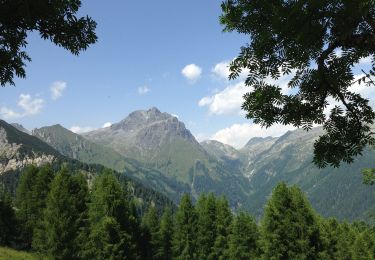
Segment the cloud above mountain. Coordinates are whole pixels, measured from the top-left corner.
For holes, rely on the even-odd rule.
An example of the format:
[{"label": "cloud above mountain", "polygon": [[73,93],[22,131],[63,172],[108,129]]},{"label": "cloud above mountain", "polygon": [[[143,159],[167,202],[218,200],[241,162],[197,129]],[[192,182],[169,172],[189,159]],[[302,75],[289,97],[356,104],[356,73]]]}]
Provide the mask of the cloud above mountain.
[{"label": "cloud above mountain", "polygon": [[287,125],[288,126],[278,124],[272,126],[268,128],[262,128],[259,124],[246,123],[244,124],[234,124],[229,127],[222,129],[218,131],[209,138],[215,140],[228,144],[238,149],[243,147],[251,138],[256,137],[268,137],[266,136],[279,137],[285,133],[289,130],[295,129],[295,127]]},{"label": "cloud above mountain", "polygon": [[251,89],[250,87],[245,87],[244,82],[240,82],[234,85],[230,85],[223,90],[211,96],[207,96],[201,99],[197,104],[201,107],[208,107],[209,114],[220,115],[237,114],[241,114],[241,106],[243,102],[243,95]]},{"label": "cloud above mountain", "polygon": [[6,119],[15,119],[24,117],[38,114],[42,109],[44,104],[44,100],[41,98],[37,97],[33,97],[29,94],[20,94],[17,104],[17,105],[20,109],[17,111],[5,106],[0,107],[0,114],[1,118]]},{"label": "cloud above mountain", "polygon": [[83,127],[79,126],[72,126],[69,130],[75,133],[79,134],[89,132],[95,130],[95,128],[88,126]]}]

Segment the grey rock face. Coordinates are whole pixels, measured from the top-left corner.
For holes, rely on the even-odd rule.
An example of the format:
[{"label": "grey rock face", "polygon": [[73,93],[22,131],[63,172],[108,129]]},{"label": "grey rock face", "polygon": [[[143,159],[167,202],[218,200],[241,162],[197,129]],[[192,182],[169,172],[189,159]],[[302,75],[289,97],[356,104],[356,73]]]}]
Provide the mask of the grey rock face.
[{"label": "grey rock face", "polygon": [[11,125],[17,129],[17,130],[21,131],[30,135],[32,133],[22,125],[17,123],[12,123]]},{"label": "grey rock face", "polygon": [[[187,130],[184,124],[175,117],[167,113],[162,113],[155,107],[145,111],[141,110],[130,113],[127,117],[119,122],[114,124],[107,128],[97,130],[84,134],[83,136],[92,141],[111,147],[125,156],[134,157],[134,153],[147,157],[147,153],[150,151],[160,150],[163,146],[172,144],[175,139],[181,139],[190,142],[199,147],[199,145],[189,130]],[[136,159],[139,159],[136,155]]]},{"label": "grey rock face", "polygon": [[53,155],[33,153],[31,154],[23,154],[21,150],[23,144],[12,143],[8,140],[7,135],[6,129],[0,126],[0,175],[4,173],[12,170],[14,171],[25,167],[32,164],[39,166],[43,165],[47,163],[51,163],[56,159]]}]

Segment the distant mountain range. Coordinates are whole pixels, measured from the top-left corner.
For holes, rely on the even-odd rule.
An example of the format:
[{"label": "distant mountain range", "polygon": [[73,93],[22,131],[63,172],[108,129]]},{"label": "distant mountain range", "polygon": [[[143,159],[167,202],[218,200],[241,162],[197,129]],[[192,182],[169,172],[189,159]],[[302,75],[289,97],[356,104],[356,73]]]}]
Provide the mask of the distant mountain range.
[{"label": "distant mountain range", "polygon": [[[313,205],[321,214],[351,220],[368,218],[369,213],[375,210],[374,200],[375,196],[375,187],[363,185],[360,170],[366,167],[375,167],[375,151],[368,149],[350,165],[343,165],[339,168],[331,168],[319,169],[312,164],[313,143],[322,132],[322,128],[314,128],[308,132],[301,130],[290,131],[280,137],[253,138],[241,149],[236,149],[228,145],[212,140],[199,143],[181,121],[169,114],[160,112],[156,107],[145,111],[136,111],[112,126],[96,130],[82,135],[78,135],[58,125],[34,129],[31,134],[51,146],[63,155],[87,163],[97,163],[114,169],[142,183],[148,187],[163,193],[176,202],[182,193],[188,192],[195,198],[202,192],[213,192],[218,195],[223,194],[228,198],[233,209],[244,208],[258,216],[262,213],[263,207],[274,186],[281,181],[299,185],[307,194]],[[14,126],[26,133],[22,127]]]},{"label": "distant mountain range", "polygon": [[[96,163],[90,164],[79,161],[72,157],[66,156],[45,142],[34,136],[20,125],[16,124],[9,124],[0,119],[0,187],[5,189],[14,195],[17,187],[18,181],[23,169],[29,165],[33,164],[39,166],[49,163],[54,169],[58,170],[62,165],[72,172],[81,171],[87,178],[90,181],[103,171],[104,167]],[[135,174],[139,171],[146,172],[142,169],[135,167],[128,168],[120,174],[115,172],[118,176],[120,181],[127,187],[131,195],[135,196],[140,210],[144,210],[151,203],[159,208],[164,206],[173,204],[171,200],[164,195],[149,188],[147,188],[141,183],[129,178],[128,175]],[[57,126],[54,130],[61,129],[65,129]],[[60,135],[64,131],[55,131]],[[83,137],[77,136],[78,139],[81,138]],[[105,148],[103,152],[107,152]],[[56,139],[59,136],[55,135]]]}]

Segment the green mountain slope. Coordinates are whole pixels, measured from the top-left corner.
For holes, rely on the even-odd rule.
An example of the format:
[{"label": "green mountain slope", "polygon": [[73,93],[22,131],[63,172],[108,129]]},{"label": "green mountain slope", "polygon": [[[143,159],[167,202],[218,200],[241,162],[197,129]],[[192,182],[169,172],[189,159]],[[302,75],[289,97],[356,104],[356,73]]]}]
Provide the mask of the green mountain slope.
[{"label": "green mountain slope", "polygon": [[344,164],[339,168],[334,168],[328,167],[324,169],[319,169],[312,164],[313,150],[313,143],[322,132],[322,128],[315,128],[308,132],[301,130],[290,131],[276,140],[268,149],[263,150],[250,160],[247,160],[244,175],[251,181],[250,209],[259,216],[262,212],[263,207],[272,190],[278,182],[283,181],[300,186],[307,194],[312,204],[317,211],[326,216],[333,216],[343,219],[353,220],[356,219],[368,219],[368,213],[375,210],[373,202],[375,198],[375,187],[363,185],[360,170],[365,167],[375,167],[375,151],[368,149],[362,156],[357,158],[353,164]]},{"label": "green mountain slope", "polygon": [[[49,145],[38,138],[25,133],[17,129],[4,121],[0,121],[0,185],[4,186],[9,191],[14,195],[20,175],[25,167],[31,164],[42,165],[48,163],[52,164],[54,168],[58,169],[63,165],[72,171],[80,171],[84,173],[89,180],[102,172],[104,167],[98,164],[86,164],[74,159],[69,158],[61,154]],[[139,168],[131,168],[122,173],[116,173],[119,178],[122,182],[134,196],[139,203],[141,209],[147,206],[151,202],[157,206],[171,204],[171,201],[165,196],[149,188],[137,181],[130,179],[130,175],[135,174],[143,169]]]},{"label": "green mountain slope", "polygon": [[43,127],[39,129],[32,129],[32,135],[37,137],[56,149],[62,154],[68,157],[87,163],[94,163],[101,164],[107,167],[109,167],[117,171],[125,171],[126,165],[126,161],[124,157],[112,149],[89,141],[81,136],[70,131],[60,125],[55,125],[47,127]]},{"label": "green mountain slope", "polygon": [[[361,169],[367,167],[375,167],[375,152],[369,149],[351,165],[343,164],[339,169],[333,168],[318,169],[312,163],[313,143],[322,132],[322,128],[314,128],[308,132],[301,130],[290,131],[280,137],[253,138],[240,150],[216,141],[205,141],[200,144],[177,118],[153,108],[146,111],[135,111],[123,120],[109,127],[88,133],[82,137],[58,125],[34,130],[33,134],[48,143],[67,157],[75,158],[88,163],[99,163],[122,172],[122,176],[130,177],[146,186],[164,194],[177,203],[180,195],[187,192],[195,197],[204,192],[213,192],[218,195],[225,194],[233,208],[244,207],[260,217],[267,198],[278,182],[283,181],[300,186],[307,194],[314,207],[322,214],[350,220],[359,219],[368,219],[368,212],[375,211],[373,204],[374,188],[362,184]],[[52,149],[48,146],[41,149]]]},{"label": "green mountain slope", "polygon": [[95,143],[111,148],[125,157],[133,159],[140,163],[145,167],[151,169],[155,169],[158,173],[162,173],[158,177],[154,176],[146,176],[142,179],[147,181],[149,177],[155,179],[154,188],[158,185],[163,185],[156,179],[161,177],[170,186],[182,187],[196,198],[200,193],[212,191],[217,194],[225,194],[233,207],[237,207],[245,202],[248,196],[249,186],[248,180],[244,177],[239,169],[234,169],[230,164],[210,154],[198,143],[194,137],[177,118],[167,113],[162,113],[156,108],[152,108],[146,111],[135,111],[118,123],[116,123],[109,127],[97,130],[84,134],[84,137]]}]

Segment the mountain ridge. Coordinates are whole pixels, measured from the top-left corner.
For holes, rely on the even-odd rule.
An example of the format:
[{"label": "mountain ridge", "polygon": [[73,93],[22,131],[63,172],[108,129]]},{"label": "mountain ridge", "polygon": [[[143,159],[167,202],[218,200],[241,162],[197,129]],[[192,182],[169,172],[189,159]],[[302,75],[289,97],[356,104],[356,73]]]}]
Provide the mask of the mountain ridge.
[{"label": "mountain ridge", "polygon": [[[109,127],[101,129],[85,134],[76,136],[73,140],[78,140],[78,144],[67,145],[69,149],[82,146],[87,148],[84,143],[91,142],[92,150],[86,148],[81,155],[81,160],[87,156],[94,162],[104,158],[91,157],[88,155],[97,153],[97,157],[104,151],[113,151],[133,169],[126,174],[151,188],[162,192],[176,202],[181,194],[187,192],[195,198],[202,193],[211,191],[218,195],[223,194],[229,199],[232,209],[244,208],[251,211],[258,216],[262,214],[264,203],[275,185],[281,181],[299,185],[307,194],[315,207],[321,214],[350,220],[359,219],[368,219],[367,210],[375,210],[370,199],[375,194],[372,188],[362,184],[360,169],[367,167],[374,167],[375,152],[369,149],[351,165],[343,165],[338,169],[331,168],[319,169],[312,164],[312,154],[314,142],[322,132],[321,126],[314,128],[307,132],[301,129],[290,131],[279,137],[251,138],[243,148],[237,149],[214,140],[198,143],[182,121],[167,113],[162,113],[156,107],[151,109],[134,111],[125,118]],[[108,160],[106,165],[113,168],[115,164]],[[62,144],[67,144],[70,140],[61,140]]]}]

